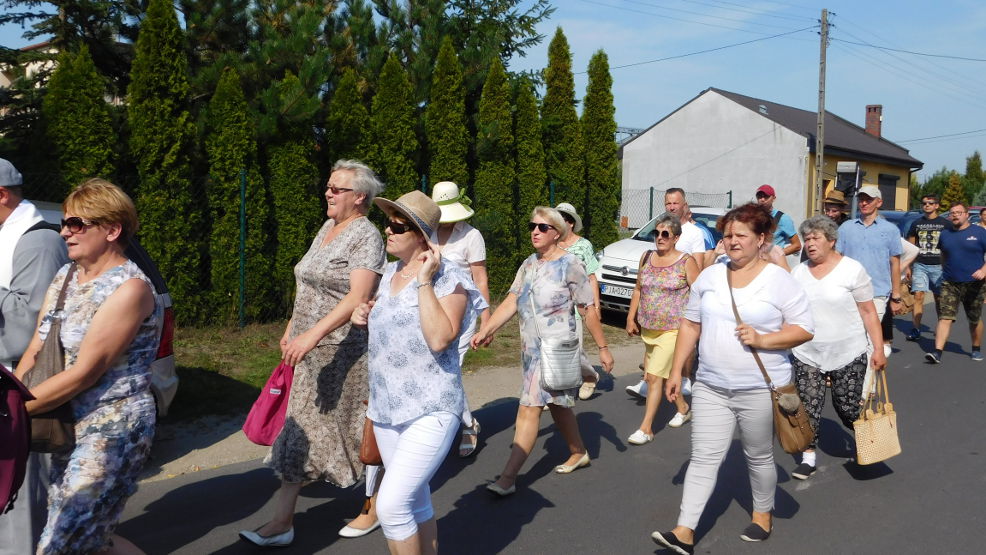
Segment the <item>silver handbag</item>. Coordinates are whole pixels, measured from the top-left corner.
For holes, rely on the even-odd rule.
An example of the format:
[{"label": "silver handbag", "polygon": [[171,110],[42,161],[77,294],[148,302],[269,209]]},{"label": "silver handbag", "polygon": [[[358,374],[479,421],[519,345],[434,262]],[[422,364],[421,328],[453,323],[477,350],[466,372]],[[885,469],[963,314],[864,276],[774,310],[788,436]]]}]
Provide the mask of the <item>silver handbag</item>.
[{"label": "silver handbag", "polygon": [[530,297],[536,332],[540,340],[540,385],[543,390],[556,391],[578,388],[582,384],[581,365],[581,349],[579,337],[561,338],[543,338],[537,322],[537,312],[531,295]]}]

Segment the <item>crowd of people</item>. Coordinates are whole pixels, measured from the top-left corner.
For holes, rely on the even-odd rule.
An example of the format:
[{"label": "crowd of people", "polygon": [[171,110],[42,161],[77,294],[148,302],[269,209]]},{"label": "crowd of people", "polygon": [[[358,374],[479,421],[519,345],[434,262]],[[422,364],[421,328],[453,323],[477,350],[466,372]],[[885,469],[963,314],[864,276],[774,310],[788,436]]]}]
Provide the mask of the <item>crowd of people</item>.
[{"label": "crowd of people", "polygon": [[[391,554],[437,553],[438,533],[429,482],[451,450],[464,458],[475,454],[482,428],[471,412],[461,379],[465,352],[489,346],[498,331],[517,314],[521,331],[519,401],[511,449],[501,473],[485,485],[496,499],[511,496],[540,431],[542,413],[548,411],[570,452],[553,470],[563,475],[592,464],[573,407],[593,397],[602,372],[611,372],[615,363],[602,328],[594,248],[581,233],[583,220],[570,203],[535,207],[527,223],[533,253],[522,262],[505,297],[493,308],[487,281],[485,240],[467,221],[475,213],[458,183],[435,183],[430,196],[416,190],[393,200],[380,197],[385,187],[372,169],[359,161],[339,160],[333,167],[325,189],[327,218],[294,270],[297,297],[278,347],[295,374],[284,424],[264,461],[281,479],[267,523],[238,535],[259,547],[292,545],[297,498],[304,485],[323,480],[345,489],[365,482],[366,502],[338,535],[359,538],[381,528]],[[664,213],[655,220],[654,245],[640,257],[625,330],[643,341],[643,379],[626,390],[646,400],[640,425],[626,440],[637,447],[654,441],[658,408],[664,398],[676,407],[669,428],[691,424],[691,449],[676,526],[651,534],[657,543],[679,554],[694,553],[696,528],[738,427],[753,497],[750,524],[739,537],[758,542],[770,537],[777,479],[769,380],[778,387],[794,382],[816,432],[828,388],[837,416],[850,430],[873,387],[873,373],[885,369],[892,335],[886,324],[903,309],[903,291],[914,291],[912,342],[922,337],[923,293],[933,293],[938,321],[928,363],[939,363],[960,302],[970,322],[972,360],[981,361],[982,306],[986,292],[986,228],[969,224],[969,207],[956,202],[942,218],[936,196],[922,198],[923,213],[903,239],[895,226],[879,216],[880,188],[866,184],[857,192],[858,218],[845,215],[846,199],[836,190],[825,196],[824,212],[799,224],[773,206],[777,191],[763,184],[752,202],[733,208],[717,221],[721,242],[693,219],[683,189],[667,190]],[[33,385],[27,411],[37,415],[68,404],[75,419],[75,445],[63,453],[32,455],[16,509],[0,517],[0,553],[141,553],[138,547],[113,533],[152,445],[156,414],[148,383],[162,311],[149,280],[124,252],[139,225],[133,202],[119,187],[99,178],[83,182],[64,200],[61,227],[48,225],[24,195],[25,182],[10,163],[0,159],[0,362],[28,381],[51,329],[58,330],[65,354],[65,370]],[[581,386],[548,390],[542,380],[545,340],[578,340]],[[805,481],[818,469],[817,433],[791,474]],[[358,453],[370,430],[383,464],[363,465]],[[383,237],[368,217],[373,206],[386,216]],[[595,343],[599,366],[590,363],[583,332]],[[764,375],[752,357],[759,352]]]}]

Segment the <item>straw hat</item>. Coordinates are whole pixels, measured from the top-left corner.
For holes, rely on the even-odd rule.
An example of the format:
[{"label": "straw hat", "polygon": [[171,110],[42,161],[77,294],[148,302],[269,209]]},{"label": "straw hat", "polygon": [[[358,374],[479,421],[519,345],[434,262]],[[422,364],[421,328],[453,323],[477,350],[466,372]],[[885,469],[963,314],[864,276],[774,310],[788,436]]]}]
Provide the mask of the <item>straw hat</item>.
[{"label": "straw hat", "polygon": [[573,218],[574,221],[573,232],[577,233],[581,231],[583,224],[581,219],[573,205],[566,203],[560,203],[555,208],[556,210]]},{"label": "straw hat", "polygon": [[474,214],[474,210],[469,206],[471,202],[469,198],[465,196],[465,190],[461,191],[456,183],[449,181],[443,181],[434,185],[431,197],[433,201],[437,203],[441,211],[440,223],[451,223],[461,221],[469,218]]},{"label": "straw hat", "polygon": [[421,191],[415,190],[403,195],[394,201],[379,197],[374,199],[374,204],[392,218],[395,214],[401,216],[417,228],[428,238],[432,238],[439,225],[441,211],[436,203]]},{"label": "straw hat", "polygon": [[838,204],[844,206],[848,205],[843,192],[834,189],[826,195],[824,199],[824,203]]}]

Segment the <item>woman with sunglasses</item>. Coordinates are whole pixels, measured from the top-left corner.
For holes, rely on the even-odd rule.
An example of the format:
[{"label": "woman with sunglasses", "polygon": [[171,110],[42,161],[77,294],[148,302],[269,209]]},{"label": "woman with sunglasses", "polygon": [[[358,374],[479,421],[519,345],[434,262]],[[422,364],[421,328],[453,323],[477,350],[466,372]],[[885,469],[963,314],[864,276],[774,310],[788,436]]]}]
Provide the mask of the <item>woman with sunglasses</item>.
[{"label": "woman with sunglasses", "polygon": [[[574,255],[582,262],[593,290],[594,298],[593,310],[598,310],[600,306],[599,297],[599,286],[595,274],[600,265],[596,258],[593,246],[589,240],[577,234],[583,227],[581,219],[574,207],[568,203],[559,203],[555,209],[560,213],[566,224],[569,232],[567,237],[559,242],[559,247]],[[579,399],[584,400],[590,399],[595,391],[599,379],[599,375],[592,366],[583,350],[582,357],[582,373],[583,383],[578,392]],[[576,311],[577,335],[581,340],[583,336],[581,315]]]},{"label": "woman with sunglasses", "polygon": [[[241,539],[262,546],[288,546],[294,539],[293,519],[298,495],[303,484],[325,480],[342,488],[351,486],[363,476],[364,468],[358,457],[365,417],[365,401],[368,395],[367,376],[367,335],[364,329],[351,326],[350,319],[356,307],[370,299],[375,289],[385,261],[382,239],[378,230],[366,217],[371,200],[382,191],[383,185],[371,169],[358,161],[340,160],[333,167],[325,192],[328,219],[322,226],[307,252],[294,268],[297,289],[291,318],[280,341],[282,360],[295,367],[284,426],[264,461],[282,478],[271,519],[254,531],[240,531]],[[363,535],[379,527],[368,499],[362,514],[339,532],[344,535]]]},{"label": "woman with sunglasses", "polygon": [[522,263],[507,296],[488,321],[471,340],[474,348],[487,344],[490,337],[516,314],[520,315],[523,380],[511,454],[500,477],[486,486],[488,490],[501,497],[515,493],[518,473],[531,452],[538,434],[540,416],[545,405],[549,407],[552,418],[568,445],[570,455],[564,463],[555,467],[555,473],[566,474],[589,465],[590,459],[580,435],[573,408],[578,389],[555,391],[542,389],[540,382],[540,344],[542,336],[571,337],[575,335],[577,327],[573,313],[576,308],[582,313],[587,327],[599,349],[600,361],[605,371],[612,372],[613,359],[605,340],[597,310],[585,310],[594,304],[593,291],[582,263],[576,257],[559,248],[558,243],[567,237],[568,228],[559,212],[553,208],[535,207],[529,225],[531,241],[536,252]]},{"label": "woman with sunglasses", "polygon": [[432,239],[439,224],[440,210],[437,204],[420,191],[411,191],[395,201],[379,198],[373,202],[388,215],[386,251],[397,259],[386,266],[375,300],[360,305],[351,318],[355,325],[369,327],[369,405],[367,411],[386,472],[377,492],[376,511],[391,553],[437,553],[437,533],[429,482],[446,456],[459,429],[465,408],[458,344],[464,328],[488,305],[472,281],[457,265],[445,262]]},{"label": "woman with sunglasses", "polygon": [[[680,220],[671,213],[664,213],[655,223],[655,251],[648,250],[641,258],[636,282],[631,298],[626,327],[627,335],[641,335],[646,348],[644,362],[647,392],[644,416],[639,428],[628,439],[629,444],[642,445],[654,439],[653,422],[661,401],[664,381],[669,378],[679,326],[689,294],[689,288],[699,274],[698,264],[690,255],[678,251],[675,247],[681,235]],[[678,428],[690,420],[692,415],[682,395],[673,400],[678,410],[667,426]]]},{"label": "woman with sunglasses", "polygon": [[[60,320],[65,370],[31,388],[36,399],[25,404],[29,414],[40,414],[68,404],[75,419],[75,445],[69,452],[52,455],[47,522],[41,536],[37,553],[141,552],[134,544],[112,533],[119,521],[127,499],[136,491],[138,477],[150,452],[156,420],[155,401],[150,389],[150,366],[156,357],[163,308],[154,295],[152,282],[123,252],[139,226],[133,201],[118,187],[102,179],[91,179],[78,186],[64,201],[61,235],[72,263],[61,268],[51,284],[41,311],[39,327],[18,366],[18,377],[32,383],[31,371],[55,320]],[[64,287],[64,309],[57,312],[54,305]]]}]

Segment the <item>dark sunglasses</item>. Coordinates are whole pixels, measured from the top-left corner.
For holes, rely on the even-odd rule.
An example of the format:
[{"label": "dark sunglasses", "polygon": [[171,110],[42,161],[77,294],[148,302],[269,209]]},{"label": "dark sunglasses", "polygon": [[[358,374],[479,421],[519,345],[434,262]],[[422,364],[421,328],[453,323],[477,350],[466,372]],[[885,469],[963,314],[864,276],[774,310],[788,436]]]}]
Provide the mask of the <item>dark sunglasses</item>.
[{"label": "dark sunglasses", "polygon": [[328,186],[327,189],[329,191],[334,195],[338,195],[344,192],[349,192],[355,190],[352,188],[343,188],[332,186]]},{"label": "dark sunglasses", "polygon": [[659,231],[655,231],[655,238],[659,238],[668,239],[673,237],[673,235],[667,230],[663,230]]},{"label": "dark sunglasses", "polygon": [[923,201],[922,204],[925,205],[934,205],[938,204],[938,202],[932,201]]},{"label": "dark sunglasses", "polygon": [[403,234],[409,231],[413,231],[414,227],[410,224],[397,222],[398,221],[388,220],[386,227],[390,229],[393,234],[398,235]]},{"label": "dark sunglasses", "polygon": [[755,195],[757,199],[764,199],[769,198],[770,195],[767,194],[762,192],[759,192]]},{"label": "dark sunglasses", "polygon": [[92,226],[98,225],[98,222],[93,220],[89,220],[79,217],[72,217],[61,220],[61,228],[63,229],[67,228],[71,233],[80,233],[85,229]]},{"label": "dark sunglasses", "polygon": [[530,232],[536,229],[542,233],[546,233],[550,229],[556,229],[549,224],[545,223],[539,223],[529,222],[528,227]]}]

